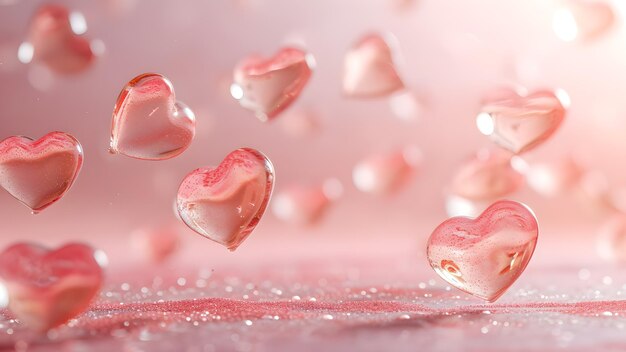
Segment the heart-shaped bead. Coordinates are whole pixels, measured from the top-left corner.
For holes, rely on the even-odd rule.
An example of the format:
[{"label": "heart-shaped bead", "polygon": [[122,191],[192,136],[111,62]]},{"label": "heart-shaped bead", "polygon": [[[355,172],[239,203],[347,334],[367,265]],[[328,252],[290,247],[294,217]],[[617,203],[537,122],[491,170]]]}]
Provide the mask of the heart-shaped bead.
[{"label": "heart-shaped bead", "polygon": [[0,254],[0,279],[7,289],[9,298],[8,307],[17,318],[31,329],[38,331],[44,331],[62,324],[85,310],[98,292],[102,284],[103,278],[102,269],[97,259],[97,252],[87,245],[79,244],[69,244],[55,250],[49,250],[40,246],[26,243],[20,243],[10,246]]},{"label": "heart-shaped bead", "polygon": [[526,175],[526,179],[529,186],[536,192],[546,197],[550,197],[566,193],[574,189],[580,182],[585,172],[584,168],[572,157],[564,157],[564,158],[544,163],[535,163],[531,164]]},{"label": "heart-shaped bead", "polygon": [[19,57],[22,62],[28,62],[33,61],[42,63],[55,72],[64,74],[80,72],[90,66],[95,59],[95,55],[92,49],[91,42],[82,35],[86,30],[86,22],[79,12],[71,12],[63,6],[47,4],[40,7],[36,13],[31,23],[27,41],[20,46]]},{"label": "heart-shaped bead", "polygon": [[611,217],[600,227],[597,239],[597,253],[605,260],[626,263],[626,216],[623,214],[616,214]]},{"label": "heart-shaped bead", "polygon": [[533,212],[526,206],[515,201],[502,200],[491,205],[477,218],[456,217],[446,220],[435,229],[428,240],[427,255],[429,261],[436,273],[453,286],[463,291],[488,301],[492,302],[499,298],[517,279],[526,267],[534,251],[538,236],[538,224]]},{"label": "heart-shaped bead", "polygon": [[343,87],[344,94],[350,97],[365,98],[384,96],[388,95],[405,87],[396,69],[391,49],[383,37],[377,34],[371,34],[364,37],[356,43],[346,55],[344,62]]},{"label": "heart-shaped bead", "polygon": [[517,170],[513,167],[512,156],[509,152],[502,150],[492,150],[484,149],[477,152],[475,156],[463,163],[452,181],[451,190],[452,194],[473,201],[479,201],[492,200],[509,195],[520,189],[525,183],[524,176]]},{"label": "heart-shaped bead", "polygon": [[561,100],[553,91],[540,91],[530,94],[520,94],[512,90],[503,90],[500,94],[484,101],[483,107],[476,119],[476,123],[480,132],[488,136],[498,145],[516,154],[525,152],[538,146],[552,136],[564,119],[566,110]]},{"label": "heart-shaped bead", "polygon": [[330,179],[325,181],[322,185],[316,186],[293,185],[276,194],[272,202],[272,210],[275,216],[283,221],[299,225],[312,225],[320,220],[330,205],[340,197],[343,192],[343,187],[337,179]]},{"label": "heart-shaped bead", "polygon": [[280,50],[276,55],[269,59],[254,55],[243,60],[234,70],[234,81],[231,87],[231,95],[245,108],[253,111],[260,120],[265,122],[273,118],[292,104],[298,97],[310,78],[314,64],[313,56],[299,49],[288,47]]},{"label": "heart-shaped bead", "polygon": [[219,166],[215,168],[208,167],[196,169],[186,176],[180,186],[177,197],[177,207],[181,218],[191,229],[204,236],[227,247],[230,251],[234,251],[249,235],[255,228],[265,211],[273,189],[274,181],[274,169],[270,160],[260,152],[250,148],[240,148],[228,154]]},{"label": "heart-shaped bead", "polygon": [[133,158],[145,160],[163,160],[172,158],[179,155],[186,150],[194,138],[196,121],[194,113],[184,104],[176,100],[173,85],[167,78],[159,74],[149,73],[137,76],[128,83],[121,92],[117,100],[113,114],[112,122],[110,152],[119,153]]},{"label": "heart-shaped bead", "polygon": [[34,213],[40,212],[58,200],[67,192],[74,182],[81,168],[83,160],[83,150],[77,139],[70,135],[62,132],[52,132],[35,141],[27,137],[19,136],[10,137],[0,142],[0,185],[15,198],[31,208]]},{"label": "heart-shaped bead", "polygon": [[406,147],[388,152],[379,153],[371,155],[359,162],[353,169],[353,182],[356,188],[363,192],[378,195],[393,193],[404,185],[414,173],[421,161],[422,157],[421,151],[417,148],[413,146]]},{"label": "heart-shaped bead", "polygon": [[607,1],[584,0],[570,0],[563,3],[563,6],[556,11],[553,18],[553,28],[556,35],[561,39],[565,41],[584,40],[591,40],[596,38],[607,32],[615,23],[615,15],[611,5]]},{"label": "heart-shaped bead", "polygon": [[131,237],[131,243],[135,250],[143,256],[148,262],[157,263],[162,262],[175,253],[178,248],[180,243],[178,229],[173,225],[167,225],[155,228],[149,227],[138,229],[132,232]]}]

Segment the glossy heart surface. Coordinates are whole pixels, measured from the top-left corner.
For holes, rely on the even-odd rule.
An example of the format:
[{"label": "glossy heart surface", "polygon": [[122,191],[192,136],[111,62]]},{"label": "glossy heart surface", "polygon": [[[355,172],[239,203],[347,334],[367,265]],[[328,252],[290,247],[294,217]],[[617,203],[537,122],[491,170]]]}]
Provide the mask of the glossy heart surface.
[{"label": "glossy heart surface", "polygon": [[392,51],[390,47],[383,37],[377,34],[370,34],[360,39],[346,55],[344,62],[343,87],[344,94],[350,97],[365,98],[384,96],[388,95],[405,87],[396,69]]},{"label": "glossy heart surface", "polygon": [[20,48],[20,59],[24,62],[34,61],[42,63],[55,72],[63,74],[77,73],[86,69],[95,61],[95,55],[91,47],[91,43],[83,34],[86,29],[86,21],[79,12],[72,12],[63,6],[48,4],[40,7],[35,14],[30,25],[28,39]]},{"label": "glossy heart surface", "polygon": [[519,277],[532,257],[538,239],[538,226],[535,216],[527,206],[514,201],[502,200],[493,204],[475,219],[464,217],[453,217],[440,224],[432,233],[428,241],[427,256],[431,266],[440,277],[456,288],[490,302],[497,300]]},{"label": "glossy heart surface", "polygon": [[10,137],[0,142],[0,185],[15,198],[30,208],[35,213],[40,212],[57,201],[67,192],[74,182],[82,166],[83,160],[83,148],[75,137],[63,132],[52,132],[35,141],[27,137],[19,136]]},{"label": "glossy heart surface", "polygon": [[244,60],[235,68],[233,77],[234,81],[231,87],[231,95],[239,102],[241,106],[252,111],[262,121],[267,121],[275,117],[293,103],[298,97],[309,80],[314,66],[314,60],[312,55],[302,50],[295,48],[287,47],[282,49],[271,58],[267,59],[257,55],[250,56]]},{"label": "glossy heart surface", "polygon": [[272,163],[265,155],[251,148],[240,148],[227,155],[220,165],[216,168],[208,167],[196,169],[186,176],[179,188],[177,199],[177,206],[179,214],[184,223],[196,232],[227,247],[232,252],[247,238],[257,225],[264,213],[272,193],[274,182],[274,169]]},{"label": "glossy heart surface", "polygon": [[480,113],[476,119],[477,126],[481,133],[489,136],[491,140],[501,147],[517,154],[531,150],[548,140],[556,131],[561,124],[565,117],[566,109],[562,102],[553,91],[540,91],[530,94],[519,94],[512,90],[505,90],[498,96],[485,100]]},{"label": "glossy heart surface", "polygon": [[123,89],[118,98],[113,112],[110,149],[111,153],[119,153],[133,158],[147,160],[163,160],[172,158],[179,155],[187,149],[194,138],[196,122],[194,112],[184,104],[176,100],[173,85],[167,78],[159,74],[150,73],[140,75],[131,80]]},{"label": "glossy heart surface", "polygon": [[12,313],[31,329],[38,331],[44,331],[62,324],[84,311],[98,292],[102,284],[103,278],[102,268],[96,259],[98,253],[87,245],[79,244],[69,244],[55,250],[49,250],[37,245],[25,243],[20,243],[11,246],[0,253],[0,279],[7,289],[9,298],[8,307]]}]

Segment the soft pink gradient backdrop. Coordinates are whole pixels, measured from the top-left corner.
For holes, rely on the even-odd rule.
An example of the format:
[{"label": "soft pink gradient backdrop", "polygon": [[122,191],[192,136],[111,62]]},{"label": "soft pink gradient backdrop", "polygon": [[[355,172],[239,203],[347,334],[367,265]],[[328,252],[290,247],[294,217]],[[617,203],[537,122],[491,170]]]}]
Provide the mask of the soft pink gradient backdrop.
[{"label": "soft pink gradient backdrop", "polygon": [[[208,1],[57,1],[85,14],[88,25],[87,37],[103,40],[107,50],[88,71],[74,76],[56,77],[45,92],[34,88],[28,79],[31,67],[17,62],[16,49],[25,37],[30,18],[41,1],[24,0],[14,6],[0,6],[0,139],[17,133],[37,138],[54,129],[69,132],[83,142],[86,163],[75,185],[62,200],[36,217],[6,193],[0,192],[0,245],[16,240],[31,240],[54,244],[67,239],[86,241],[109,250],[110,257],[134,257],[126,252],[129,233],[138,227],[176,221],[171,206],[181,179],[195,167],[218,164],[229,151],[246,145],[265,152],[276,166],[276,191],[295,182],[317,183],[328,177],[337,177],[345,184],[345,196],[329,211],[323,223],[308,230],[281,223],[268,211],[257,229],[237,253],[228,256],[223,248],[185,229],[185,250],[207,261],[264,258],[290,250],[312,257],[342,253],[402,252],[408,256],[422,251],[430,231],[445,218],[443,193],[460,161],[490,142],[475,129],[474,118],[482,94],[499,84],[516,83],[532,88],[559,87],[568,91],[573,103],[564,123],[553,139],[530,154],[528,160],[549,160],[572,152],[581,154],[591,167],[607,172],[611,181],[620,184],[626,174],[621,158],[626,158],[626,125],[623,83],[626,79],[625,29],[620,23],[601,39],[590,43],[563,43],[552,32],[552,13],[560,2],[541,0],[421,1],[401,9],[392,1],[292,1],[288,0]],[[178,98],[196,111],[198,134],[188,151],[172,160],[151,163],[107,154],[112,109],[119,91],[128,80],[143,72],[159,72],[173,81]],[[323,132],[309,138],[295,139],[281,131],[278,120],[264,125],[227,94],[232,67],[248,53],[273,54],[282,44],[300,42],[316,57],[317,69],[295,106],[314,109],[322,117]],[[360,36],[371,31],[392,32],[397,38],[401,55],[399,68],[407,85],[424,99],[425,113],[418,122],[406,122],[394,117],[385,98],[366,101],[345,99],[340,92],[343,55]],[[536,256],[549,261],[554,249],[560,249],[560,258],[577,262],[593,261],[593,230],[600,220],[567,196],[545,200],[526,190],[511,198],[527,202],[536,212],[542,229]],[[372,152],[391,149],[405,143],[417,144],[423,151],[424,163],[416,178],[401,194],[379,198],[357,192],[351,183],[352,167],[363,157]],[[619,21],[624,7],[615,1]],[[126,3],[127,10],[115,6]]]}]

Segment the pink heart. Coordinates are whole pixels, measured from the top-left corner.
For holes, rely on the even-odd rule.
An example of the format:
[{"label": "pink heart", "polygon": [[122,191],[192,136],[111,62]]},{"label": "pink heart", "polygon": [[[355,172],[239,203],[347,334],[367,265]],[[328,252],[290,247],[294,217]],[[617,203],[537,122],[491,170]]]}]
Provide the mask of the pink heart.
[{"label": "pink heart", "polygon": [[159,74],[149,73],[137,76],[128,83],[121,92],[117,100],[113,114],[111,134],[111,144],[110,149],[112,153],[119,153],[134,158],[146,160],[163,160],[172,158],[179,155],[187,149],[194,138],[196,121],[194,113],[184,104],[176,100],[173,85],[167,78]]},{"label": "pink heart", "polygon": [[153,228],[151,227],[143,228],[133,231],[131,235],[131,244],[138,253],[142,254],[145,259],[149,262],[156,263],[162,262],[175,253],[178,248],[180,243],[178,229],[172,225],[167,225]]},{"label": "pink heart", "polygon": [[33,213],[38,213],[58,200],[67,192],[74,182],[81,168],[83,160],[83,151],[79,142],[71,135],[61,132],[52,132],[35,141],[27,137],[19,136],[10,137],[0,142],[0,185],[15,198],[33,210]]},{"label": "pink heart", "polygon": [[498,145],[516,154],[528,151],[540,145],[553,135],[564,119],[566,110],[560,99],[553,91],[540,91],[527,95],[518,93],[512,90],[503,90],[498,95],[494,95],[485,101],[480,113],[476,119],[477,126],[482,133],[488,136]]},{"label": "pink heart", "polygon": [[293,185],[283,190],[275,196],[272,202],[272,209],[275,216],[283,221],[299,225],[312,225],[318,222],[322,217],[331,204],[339,198],[343,192],[343,187],[337,179],[328,179],[322,185],[316,186]]},{"label": "pink heart", "polygon": [[96,259],[96,253],[91,247],[81,244],[68,244],[56,250],[49,250],[34,244],[21,243],[12,246],[0,253],[0,277],[8,292],[9,300],[8,307],[15,316],[32,329],[38,331],[44,331],[62,324],[85,310],[100,288],[103,280],[102,269]]},{"label": "pink heart", "polygon": [[499,298],[517,279],[526,267],[534,251],[538,235],[538,226],[535,216],[527,206],[514,201],[502,200],[491,205],[478,218],[453,217],[440,224],[433,232],[428,240],[427,255],[429,261],[436,273],[453,286],[463,291],[488,301],[492,302]]},{"label": "pink heart", "polygon": [[[92,50],[90,41],[74,31],[87,28],[72,28],[70,20],[71,13],[67,8],[57,5],[44,5],[39,8],[32,21],[26,45],[32,49],[32,57],[24,59],[39,61],[55,72],[62,73],[75,73],[83,70],[90,66],[94,60],[95,56]],[[72,12],[74,17],[83,15]]]},{"label": "pink heart", "polygon": [[353,169],[353,182],[356,188],[363,192],[378,195],[393,193],[402,187],[413,176],[421,161],[422,157],[421,151],[412,145],[388,152],[373,154],[360,161]]},{"label": "pink heart", "polygon": [[379,35],[373,33],[362,38],[346,55],[344,63],[343,90],[346,95],[351,97],[364,98],[383,96],[388,95],[405,87],[401,79],[398,74],[394,63],[392,51],[386,41]]},{"label": "pink heart", "polygon": [[513,193],[521,188],[525,182],[524,176],[512,167],[512,156],[509,152],[502,150],[489,150],[485,149],[479,151],[475,156],[465,162],[458,171],[452,182],[451,190],[454,195],[462,197],[469,200],[476,201],[493,200]]},{"label": "pink heart", "polygon": [[261,121],[267,121],[278,115],[295,101],[310,78],[314,64],[313,56],[299,49],[287,47],[280,50],[274,57],[267,59],[255,55],[247,58],[240,63],[234,70],[234,82],[231,88],[231,95],[239,101],[240,105],[254,112]]},{"label": "pink heart", "polygon": [[526,174],[526,179],[529,186],[536,192],[545,197],[550,197],[566,193],[575,189],[582,179],[585,171],[581,164],[576,161],[574,157],[568,156],[551,162],[541,163],[535,163],[531,164]]},{"label": "pink heart", "polygon": [[229,153],[217,168],[200,168],[193,171],[185,177],[180,186],[177,198],[177,206],[179,214],[184,223],[198,233],[225,246],[233,252],[248,236],[254,229],[265,211],[272,192],[274,181],[274,169],[270,160],[263,154],[253,149],[247,148],[241,148]]},{"label": "pink heart", "polygon": [[608,261],[613,261],[622,263],[626,262],[626,216],[623,214],[613,214],[599,229],[596,245],[598,254],[604,259]]},{"label": "pink heart", "polygon": [[591,40],[596,38],[607,32],[615,24],[615,15],[611,6],[605,1],[583,0],[569,0],[555,14],[553,23],[554,29],[558,36],[567,41],[571,41],[579,38],[583,40]]}]

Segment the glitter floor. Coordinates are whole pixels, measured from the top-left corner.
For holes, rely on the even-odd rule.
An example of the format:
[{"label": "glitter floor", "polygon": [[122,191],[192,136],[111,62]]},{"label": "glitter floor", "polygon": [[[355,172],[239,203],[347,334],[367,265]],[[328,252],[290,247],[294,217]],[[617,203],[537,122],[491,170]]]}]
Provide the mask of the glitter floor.
[{"label": "glitter floor", "polygon": [[529,268],[518,282],[495,304],[486,304],[447,286],[418,258],[385,252],[372,259],[370,253],[342,259],[326,254],[326,260],[303,258],[299,261],[277,259],[262,265],[226,263],[222,266],[189,270],[181,267],[124,270],[117,268],[109,272],[109,279],[98,300],[89,311],[43,337],[32,334],[2,311],[0,342],[1,350],[56,351],[318,351],[381,351],[393,346],[394,351],[430,350],[435,351],[478,351],[623,350],[626,346],[624,335],[626,326],[626,275],[621,268],[589,265],[581,267],[542,262]]}]

